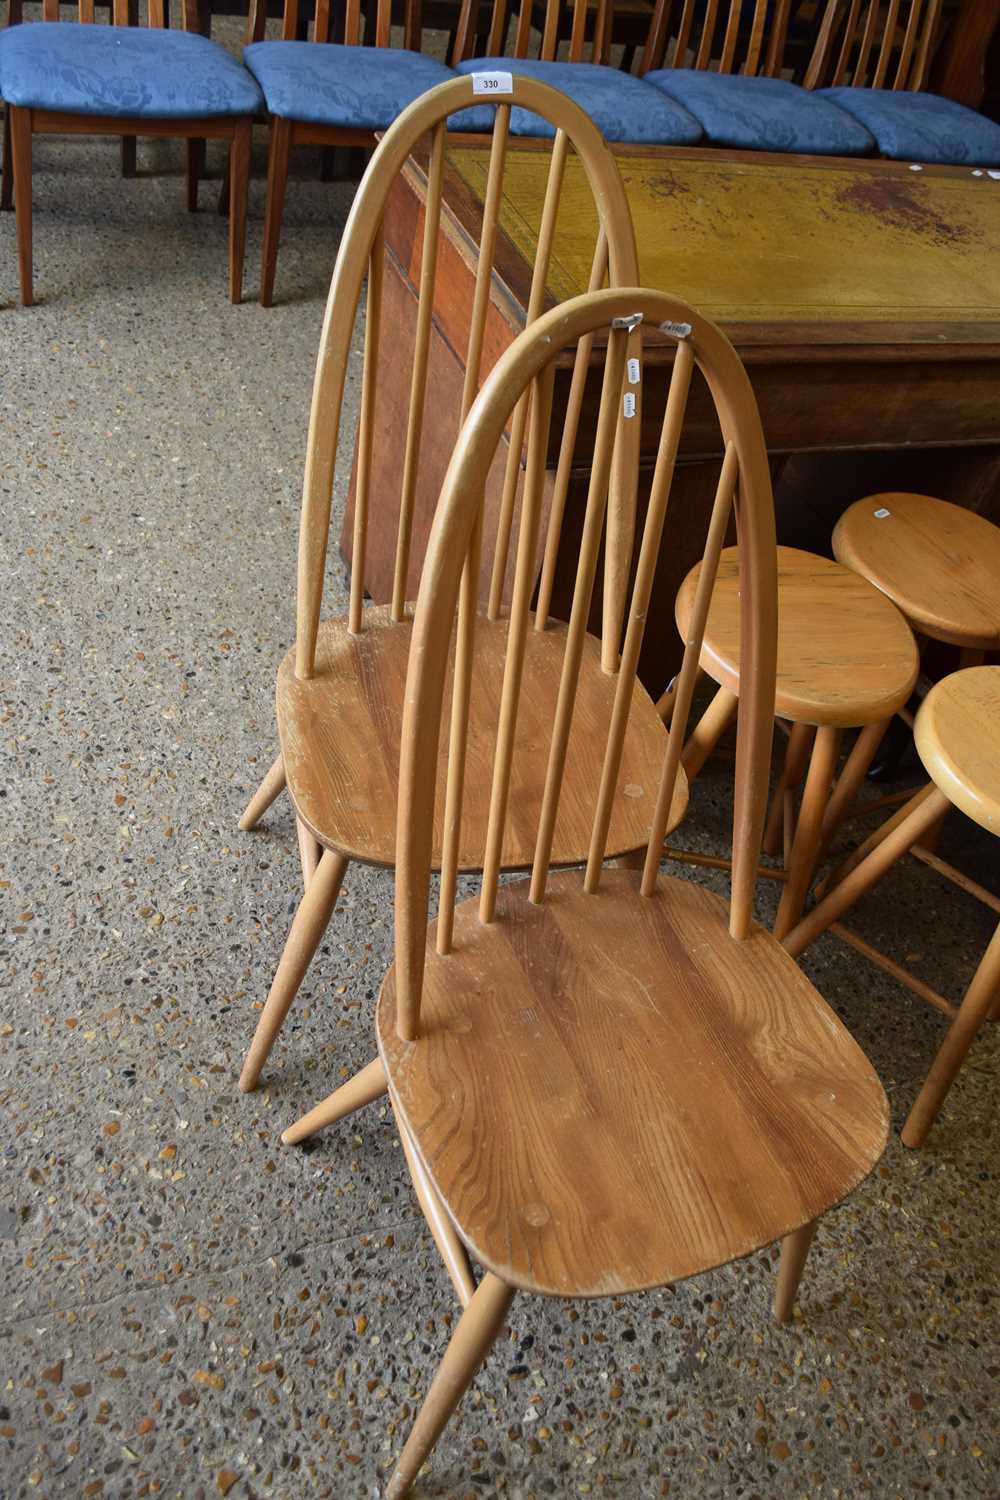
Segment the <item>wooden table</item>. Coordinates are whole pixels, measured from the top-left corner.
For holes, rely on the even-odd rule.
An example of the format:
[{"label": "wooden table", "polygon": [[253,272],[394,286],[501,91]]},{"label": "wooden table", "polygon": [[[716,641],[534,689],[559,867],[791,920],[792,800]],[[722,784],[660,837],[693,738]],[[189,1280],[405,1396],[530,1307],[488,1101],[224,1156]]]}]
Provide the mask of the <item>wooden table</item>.
[{"label": "wooden table", "polygon": [[[801,490],[796,505],[830,509],[820,454],[889,449],[896,488],[934,486],[941,495],[983,510],[1000,485],[1000,180],[962,169],[702,150],[624,147],[615,149],[634,216],[643,282],[680,294],[723,326],[750,369],[772,455],[805,455],[785,467]],[[415,591],[431,516],[454,437],[471,296],[487,151],[457,137],[449,147],[445,197],[448,223],[439,263],[424,456],[410,583]],[[386,215],[387,266],[384,323],[394,334],[379,380],[384,419],[372,494],[398,491],[422,228],[423,176],[419,162],[411,162]],[[642,671],[651,688],[659,688],[676,661],[673,597],[681,577],[698,554],[716,474],[719,443],[706,401],[694,399],[672,506],[675,544],[658,577]],[[486,344],[487,369],[522,326],[549,154],[526,144],[512,151],[506,179],[501,242]],[[554,302],[585,290],[597,223],[582,174],[570,163],[549,285]],[[395,519],[372,525],[365,584],[375,601],[386,600],[391,582]],[[652,394],[665,383],[649,371],[643,410],[644,473],[650,468],[662,409]],[[584,465],[568,499],[565,545],[568,578],[587,479]],[[832,517],[867,489],[863,476],[833,499]],[[666,348],[648,353],[650,364],[673,357]],[[350,561],[350,516],[341,547]],[[885,457],[871,489],[883,486]]]}]

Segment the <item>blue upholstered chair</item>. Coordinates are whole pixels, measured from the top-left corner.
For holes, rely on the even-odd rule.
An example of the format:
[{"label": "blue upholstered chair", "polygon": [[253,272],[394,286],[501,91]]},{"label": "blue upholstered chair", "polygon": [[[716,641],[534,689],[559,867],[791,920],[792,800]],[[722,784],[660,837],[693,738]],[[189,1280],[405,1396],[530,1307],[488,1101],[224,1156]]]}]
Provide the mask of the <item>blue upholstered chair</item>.
[{"label": "blue upholstered chair", "polygon": [[219,137],[230,142],[230,226],[229,265],[231,301],[241,301],[252,117],[264,103],[255,80],[225,50],[197,33],[197,0],[184,0],[184,30],[165,29],[165,0],[149,0],[149,26],[128,26],[127,0],[113,0],[113,25],[94,25],[94,0],[79,0],[80,23],[59,21],[58,0],[45,0],[42,24],[19,24],[0,31],[0,73],[10,135],[22,304],[33,302],[32,245],[32,138],[35,134],[153,136],[178,137],[193,141]]},{"label": "blue upholstered chair", "polygon": [[[609,0],[595,17],[587,0],[547,0],[538,57],[528,57],[533,9],[532,0],[520,0],[515,19],[513,56],[503,56],[508,24],[508,0],[494,0],[484,56],[469,56],[475,48],[474,0],[464,0],[458,25],[454,62],[459,75],[501,70],[542,81],[562,91],[587,112],[609,142],[685,146],[696,145],[702,138],[701,126],[684,106],[662,95],[631,74],[608,65],[614,6]],[[546,122],[524,110],[512,110],[510,130],[516,136],[551,137],[552,129]],[[455,117],[449,127],[458,130],[489,130],[492,112],[475,108]],[[560,25],[567,10],[573,12],[568,60],[558,60],[556,54]],[[594,32],[589,39],[589,57],[585,59],[589,24]]]},{"label": "blue upholstered chair", "polygon": [[330,41],[331,20],[329,0],[317,0],[312,40],[297,41],[298,0],[286,0],[281,39],[265,40],[266,0],[253,0],[250,28],[253,41],[244,50],[244,62],[261,87],[271,123],[260,300],[265,307],[272,304],[290,151],[297,144],[373,146],[376,132],[386,129],[405,108],[427,90],[455,75],[446,65],[419,52],[420,35],[407,26],[404,49],[390,47],[390,0],[378,0],[374,46],[361,45],[360,0],[348,0],[344,22],[344,43]]}]

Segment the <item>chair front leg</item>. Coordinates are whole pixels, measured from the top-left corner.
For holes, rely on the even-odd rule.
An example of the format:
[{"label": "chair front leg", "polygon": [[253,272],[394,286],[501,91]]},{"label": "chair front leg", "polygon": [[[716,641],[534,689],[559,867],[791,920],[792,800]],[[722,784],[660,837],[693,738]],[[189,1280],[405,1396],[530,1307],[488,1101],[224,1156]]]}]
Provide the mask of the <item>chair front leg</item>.
[{"label": "chair front leg", "polygon": [[260,304],[269,308],[272,304],[293,129],[292,122],[277,116],[272,116],[270,126],[270,141],[260,293]]},{"label": "chair front leg", "polygon": [[2,172],[0,172],[0,211],[11,211],[14,206],[14,192],[9,111],[5,110],[3,127],[2,148]]},{"label": "chair front leg", "polygon": [[236,121],[229,156],[230,196],[229,252],[230,295],[231,302],[238,305],[242,300],[242,287],[245,255],[248,191],[252,137],[252,121],[248,118]]},{"label": "chair front leg", "polygon": [[962,1002],[958,1012],[934,1060],[925,1082],[904,1126],[901,1137],[906,1147],[917,1148],[922,1146],[951,1086],[982,1023],[989,1015],[1000,992],[1000,925],[998,925]]},{"label": "chair front leg", "polygon": [[267,810],[284,789],[287,783],[282,756],[280,751],[241,817],[238,826],[241,831],[248,831],[254,828]]},{"label": "chair front leg", "polygon": [[773,1307],[774,1316],[779,1323],[784,1324],[790,1320],[806,1260],[816,1232],[818,1221],[813,1220],[785,1237],[782,1246],[778,1278]]},{"label": "chair front leg", "polygon": [[386,1490],[386,1500],[401,1500],[409,1491],[419,1471],[482,1364],[500,1331],[514,1296],[514,1290],[491,1273],[487,1273],[459,1321]]},{"label": "chair front leg", "polygon": [[327,1126],[353,1113],[388,1093],[385,1070],[380,1058],[376,1058],[281,1134],[281,1142],[286,1145],[296,1145],[308,1139]]},{"label": "chair front leg", "polygon": [[7,114],[10,128],[15,200],[16,233],[18,248],[21,300],[23,306],[33,306],[32,183],[32,138],[30,110],[8,105]]}]

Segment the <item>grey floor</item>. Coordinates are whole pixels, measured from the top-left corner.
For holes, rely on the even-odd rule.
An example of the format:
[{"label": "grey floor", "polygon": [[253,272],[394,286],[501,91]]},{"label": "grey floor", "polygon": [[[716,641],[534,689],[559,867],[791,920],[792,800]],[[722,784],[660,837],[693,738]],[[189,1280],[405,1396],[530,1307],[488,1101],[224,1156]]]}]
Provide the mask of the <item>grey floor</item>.
[{"label": "grey floor", "polygon": [[[369,1497],[390,1464],[455,1318],[453,1298],[416,1208],[387,1108],[371,1107],[306,1151],[282,1148],[279,1130],[372,1054],[372,1001],[391,955],[392,880],[357,868],[257,1094],[240,1096],[235,1078],[298,896],[291,808],[282,800],[253,836],[237,833],[237,816],[274,749],[272,674],[292,637],[296,528],[310,386],[325,293],[350,188],[320,183],[308,152],[290,188],[275,310],[226,302],[226,229],[206,183],[202,213],[185,215],[179,146],[144,144],[138,180],[120,180],[114,141],[36,145],[36,309],[17,307],[14,217],[0,218],[0,685],[4,761],[0,875],[6,983],[0,1001],[0,1496]],[[877,1173],[821,1227],[793,1325],[781,1331],[768,1320],[773,1251],[657,1295],[593,1304],[517,1301],[508,1330],[439,1447],[419,1493],[430,1496],[914,1497],[1000,1496],[997,1462],[997,1036],[980,1041],[925,1151],[906,1153],[897,1131],[943,1031],[937,1016],[830,938],[808,953],[806,968],[872,1057],[892,1098],[894,1138]],[[906,864],[866,904],[856,924],[949,993],[960,993],[991,931],[991,915],[918,867]],[[724,849],[727,784],[723,768],[707,772],[693,799],[689,840]],[[991,842],[957,820],[947,844],[981,880],[996,881]],[[263,192],[258,142],[247,269],[248,293],[256,286]],[[331,569],[330,610],[343,602],[342,579]]]}]

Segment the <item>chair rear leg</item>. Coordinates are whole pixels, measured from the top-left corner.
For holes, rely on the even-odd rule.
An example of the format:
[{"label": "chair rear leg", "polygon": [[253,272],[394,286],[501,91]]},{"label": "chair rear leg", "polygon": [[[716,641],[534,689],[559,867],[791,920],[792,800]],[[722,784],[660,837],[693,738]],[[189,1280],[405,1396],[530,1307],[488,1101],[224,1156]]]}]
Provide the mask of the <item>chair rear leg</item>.
[{"label": "chair rear leg", "polygon": [[774,1316],[779,1323],[784,1324],[790,1320],[806,1260],[817,1229],[817,1220],[812,1220],[783,1239],[778,1278],[773,1307]]},{"label": "chair rear leg", "polygon": [[281,1134],[281,1142],[287,1145],[296,1145],[311,1137],[327,1126],[347,1117],[388,1092],[385,1070],[380,1058],[376,1058]]},{"label": "chair rear leg", "polygon": [[274,286],[292,137],[292,125],[290,121],[274,115],[271,120],[271,127],[260,294],[261,306],[272,307]]},{"label": "chair rear leg", "polygon": [[252,136],[252,123],[248,118],[236,122],[229,155],[230,197],[229,252],[230,300],[235,305],[241,304],[245,253],[248,192]]},{"label": "chair rear leg", "polygon": [[305,825],[302,820],[297,818],[296,823],[297,835],[304,889],[308,889],[322,856],[322,847]]},{"label": "chair rear leg", "polygon": [[386,1490],[386,1500],[401,1500],[409,1491],[419,1471],[491,1348],[502,1326],[514,1296],[514,1290],[491,1273],[487,1273],[459,1321]]},{"label": "chair rear leg", "polygon": [[9,111],[5,110],[4,116],[2,146],[2,171],[0,171],[0,211],[11,211],[14,206],[14,196],[13,173]]},{"label": "chair rear leg", "polygon": [[922,1146],[931,1127],[982,1023],[989,1015],[1000,991],[1000,924],[998,926],[962,1002],[957,1016],[953,1022],[936,1056],[920,1093],[910,1112],[901,1135],[904,1145],[913,1148]]},{"label": "chair rear leg", "polygon": [[249,831],[255,827],[263,815],[284,789],[287,784],[282,755],[279,753],[240,819],[238,827],[242,831]]},{"label": "chair rear leg", "polygon": [[21,295],[22,306],[33,306],[32,179],[32,139],[30,110],[8,105],[15,195],[15,212]]},{"label": "chair rear leg", "polygon": [[202,138],[188,138],[186,142],[186,173],[187,211],[195,214],[198,210],[198,200],[200,181],[204,171],[206,141]]},{"label": "chair rear leg", "polygon": [[326,849],[297,911],[266,1002],[240,1076],[239,1087],[244,1092],[254,1089],[280,1029],[330,920],[348,864],[346,857]]}]

